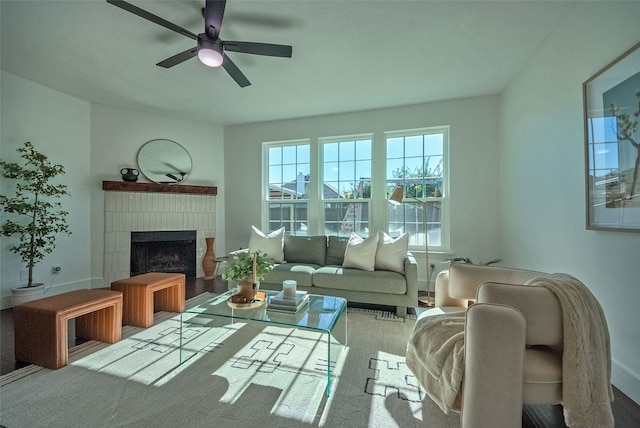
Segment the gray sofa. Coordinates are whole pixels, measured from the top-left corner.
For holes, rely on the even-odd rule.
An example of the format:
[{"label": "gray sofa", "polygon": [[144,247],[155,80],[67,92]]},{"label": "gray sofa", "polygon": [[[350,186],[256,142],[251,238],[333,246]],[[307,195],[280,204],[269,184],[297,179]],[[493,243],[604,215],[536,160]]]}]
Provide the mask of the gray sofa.
[{"label": "gray sofa", "polygon": [[396,306],[397,316],[406,317],[407,307],[418,306],[417,263],[409,252],[404,262],[404,274],[383,270],[367,271],[342,267],[346,246],[349,239],[335,236],[284,236],[284,262],[277,264],[260,283],[260,289],[281,290],[284,280],[297,280],[297,288],[313,294],[327,295],[342,297],[351,302]]}]

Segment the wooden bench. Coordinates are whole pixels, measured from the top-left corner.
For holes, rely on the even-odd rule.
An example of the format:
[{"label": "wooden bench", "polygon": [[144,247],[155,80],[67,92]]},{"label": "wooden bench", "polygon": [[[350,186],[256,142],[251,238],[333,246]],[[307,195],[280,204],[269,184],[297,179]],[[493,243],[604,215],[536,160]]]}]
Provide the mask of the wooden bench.
[{"label": "wooden bench", "polygon": [[122,316],[123,300],[122,293],[108,290],[83,289],[60,294],[28,302],[15,306],[13,310],[15,338],[15,357],[17,361],[40,365],[55,370],[68,364],[68,320],[75,318],[76,338],[92,339],[108,343],[120,342],[122,330]]},{"label": "wooden bench", "polygon": [[164,310],[174,312],[182,312],[185,307],[185,274],[179,274],[152,272],[112,282],[111,289],[123,293],[123,324],[146,328],[152,326],[154,321],[153,317],[154,311]]}]

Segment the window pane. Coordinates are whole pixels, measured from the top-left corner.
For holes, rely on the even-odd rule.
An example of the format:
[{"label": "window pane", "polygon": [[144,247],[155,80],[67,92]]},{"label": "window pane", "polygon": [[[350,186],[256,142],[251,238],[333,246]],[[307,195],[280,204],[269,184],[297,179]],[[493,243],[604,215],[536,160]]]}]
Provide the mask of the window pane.
[{"label": "window pane", "polygon": [[[409,245],[419,247],[425,247],[424,234],[424,225],[423,220],[424,212],[422,203],[412,202],[407,201],[400,205],[395,205],[389,204],[389,234],[392,236],[397,236],[405,232],[409,232]],[[442,246],[442,232],[441,201],[434,201],[427,204],[426,220],[427,224],[429,246]]]},{"label": "window pane", "polygon": [[269,203],[269,232],[274,231],[282,227],[284,227],[287,234],[292,235],[299,235],[303,236],[307,235],[307,203]]},{"label": "window pane", "polygon": [[324,162],[331,162],[333,161],[337,162],[338,160],[338,143],[325,143],[323,146]]},{"label": "window pane", "polygon": [[371,149],[372,145],[370,138],[360,140],[350,140],[335,142],[330,141],[322,143],[323,157],[323,181],[324,185],[323,194],[323,199],[347,199],[370,198],[371,158]]},{"label": "window pane", "polygon": [[295,163],[297,160],[297,150],[296,146],[284,146],[282,149],[282,163],[288,164]]},{"label": "window pane", "polygon": [[355,159],[355,141],[349,141],[347,142],[341,142],[339,145],[339,155],[341,161],[351,161]]},{"label": "window pane", "polygon": [[308,197],[308,186],[310,166],[310,161],[309,157],[310,149],[310,144],[290,144],[286,145],[277,145],[269,146],[267,151],[268,185],[268,200],[297,199],[303,199]]},{"label": "window pane", "polygon": [[325,234],[329,235],[348,236],[353,232],[357,232],[360,236],[367,237],[369,234],[368,209],[369,206],[367,202],[359,202],[352,201],[348,202],[327,202],[324,204],[325,224]]},{"label": "window pane", "polygon": [[324,182],[334,181],[337,181],[338,178],[339,166],[338,162],[329,162],[325,161],[323,171]]},{"label": "window pane", "polygon": [[288,235],[307,235],[307,204],[305,200],[309,198],[310,164],[310,144],[298,144],[284,143],[268,145],[266,164],[268,172],[268,184],[267,201],[275,201],[267,203],[267,224],[270,232],[284,227]]},{"label": "window pane", "polygon": [[293,183],[296,181],[298,173],[297,168],[298,167],[294,164],[295,165],[283,165],[282,169],[282,173],[283,183]]},{"label": "window pane", "polygon": [[423,136],[410,136],[405,138],[405,144],[404,148],[405,152],[405,157],[414,156],[423,156]]},{"label": "window pane", "polygon": [[279,164],[274,166],[270,166],[269,169],[269,184],[276,184],[281,185],[282,183],[282,168]]},{"label": "window pane", "polygon": [[271,164],[277,163],[281,163],[282,153],[282,148],[280,147],[270,147],[268,151],[268,153],[269,159]]},{"label": "window pane", "polygon": [[403,143],[404,139],[400,137],[396,138],[391,138],[387,139],[387,159],[398,158],[402,158],[404,155],[404,150]]},{"label": "window pane", "polygon": [[301,164],[305,163],[308,164],[310,163],[310,146],[308,145],[298,145],[297,148],[297,163]]},{"label": "window pane", "polygon": [[371,159],[371,140],[361,140],[356,142],[356,151],[355,156],[356,160]]}]

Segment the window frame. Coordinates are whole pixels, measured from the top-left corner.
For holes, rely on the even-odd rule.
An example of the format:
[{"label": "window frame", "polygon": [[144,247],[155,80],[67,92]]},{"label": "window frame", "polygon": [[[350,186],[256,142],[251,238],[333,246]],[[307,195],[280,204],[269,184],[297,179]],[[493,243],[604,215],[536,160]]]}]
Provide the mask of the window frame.
[{"label": "window frame", "polygon": [[[440,245],[433,245],[430,241],[429,246],[429,253],[450,253],[450,200],[451,196],[450,189],[450,125],[437,126],[404,130],[399,130],[384,132],[385,172],[384,182],[386,192],[394,191],[388,187],[388,159],[387,155],[388,145],[388,140],[394,138],[404,138],[418,136],[441,134],[443,147],[442,154],[442,193],[440,197],[432,196],[414,199],[410,197],[403,197],[403,203],[419,203],[418,201],[436,202],[440,202]],[[410,244],[409,249],[413,251],[424,251],[424,243],[416,244]],[[385,210],[385,229],[389,234],[389,215],[390,209]],[[391,196],[391,193],[387,193],[387,198]],[[434,224],[430,220],[428,224]],[[404,154],[402,159],[405,159]],[[404,228],[406,231],[406,224]]]},{"label": "window frame", "polygon": [[[325,202],[333,202],[339,200],[325,199],[323,194],[324,178],[324,144],[329,143],[365,139],[371,141],[371,196],[367,199],[355,199],[367,204],[369,235],[373,234],[379,229],[385,230],[389,233],[389,207],[388,199],[391,195],[387,186],[387,139],[395,137],[405,137],[418,135],[443,134],[443,170],[442,197],[429,197],[428,201],[439,201],[441,205],[441,245],[429,245],[429,253],[450,253],[450,202],[451,198],[450,179],[450,125],[444,125],[403,130],[385,131],[336,136],[327,136],[262,142],[262,174],[261,193],[262,205],[261,220],[262,230],[270,230],[270,203],[307,203],[306,234],[310,236],[326,234],[325,227]],[[294,145],[309,145],[309,168],[308,199],[294,200],[269,199],[269,148],[276,146],[282,147]],[[424,244],[413,244],[409,249],[418,253],[424,250]],[[415,202],[409,198],[405,198],[406,202]]]},{"label": "window frame", "polygon": [[[275,147],[308,146],[309,152],[309,176],[313,177],[314,154],[313,145],[310,139],[303,139],[263,142],[262,145],[262,173],[261,196],[262,203],[261,214],[261,229],[267,231],[273,231],[270,227],[272,223],[270,215],[272,205],[279,204],[306,205],[307,213],[306,220],[308,232],[310,229],[310,224],[311,220],[309,214],[312,210],[312,201],[314,193],[313,188],[313,184],[311,178],[308,184],[309,193],[306,198],[278,199],[271,199],[270,166],[269,150]],[[288,230],[285,234],[299,236],[304,234],[296,232],[295,227]],[[296,220],[295,217],[289,221],[295,224]]]},{"label": "window frame", "polygon": [[[354,203],[366,205],[368,214],[366,222],[369,229],[369,234],[371,234],[371,220],[373,193],[373,174],[374,166],[373,162],[374,154],[374,133],[359,134],[325,137],[319,137],[317,141],[318,147],[318,159],[319,171],[318,190],[319,198],[318,223],[321,228],[321,233],[326,233],[327,228],[326,221],[326,204],[333,204],[342,205]],[[355,198],[351,199],[341,198],[325,198],[324,187],[326,181],[325,174],[325,164],[326,162],[324,149],[327,144],[346,143],[352,141],[355,143],[359,141],[368,141],[370,146],[369,158],[367,159],[370,164],[370,177],[368,177],[371,192],[368,198]],[[342,237],[346,237],[350,236],[350,232],[342,231],[337,231],[335,234]],[[358,161],[354,156],[354,163]],[[336,190],[340,195],[340,188]],[[354,175],[354,180],[358,179]]]}]

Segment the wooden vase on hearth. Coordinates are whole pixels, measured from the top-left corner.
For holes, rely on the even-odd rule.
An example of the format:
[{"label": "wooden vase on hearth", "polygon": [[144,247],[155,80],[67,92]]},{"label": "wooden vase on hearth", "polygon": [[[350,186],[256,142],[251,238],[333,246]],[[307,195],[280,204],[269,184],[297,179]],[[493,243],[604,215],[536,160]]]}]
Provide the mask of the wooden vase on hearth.
[{"label": "wooden vase on hearth", "polygon": [[203,269],[204,273],[204,279],[209,280],[214,279],[214,275],[216,268],[215,253],[213,248],[215,239],[214,237],[205,237],[206,245],[206,251],[203,257],[202,264]]}]

